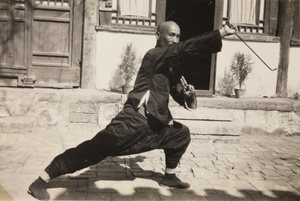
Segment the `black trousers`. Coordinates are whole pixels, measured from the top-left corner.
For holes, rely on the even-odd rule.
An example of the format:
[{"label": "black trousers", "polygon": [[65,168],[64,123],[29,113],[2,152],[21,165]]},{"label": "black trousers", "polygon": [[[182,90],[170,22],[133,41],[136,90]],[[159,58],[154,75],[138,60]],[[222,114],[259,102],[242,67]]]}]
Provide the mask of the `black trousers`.
[{"label": "black trousers", "polygon": [[67,173],[71,173],[98,163],[109,156],[117,156],[141,153],[155,149],[163,149],[165,154],[166,162],[166,167],[171,168],[176,168],[180,160],[190,142],[190,133],[187,127],[175,121],[172,126],[165,126],[149,115],[145,118],[142,114],[134,110],[131,105],[126,105],[123,109],[110,123],[106,128],[101,131],[90,140],[85,141],[74,148],[69,149],[54,158],[52,162],[46,167],[45,171],[49,174],[50,178],[54,178]]}]

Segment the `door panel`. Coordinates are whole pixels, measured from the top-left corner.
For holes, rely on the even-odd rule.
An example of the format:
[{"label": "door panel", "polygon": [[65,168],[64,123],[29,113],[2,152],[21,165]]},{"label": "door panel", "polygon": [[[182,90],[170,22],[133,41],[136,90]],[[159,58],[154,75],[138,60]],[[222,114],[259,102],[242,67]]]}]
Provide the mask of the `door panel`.
[{"label": "door panel", "polygon": [[1,1],[0,6],[0,27],[1,25],[0,34],[1,45],[0,50],[0,69],[26,69],[25,62],[25,57],[24,53],[25,49],[25,5],[24,1]]},{"label": "door panel", "polygon": [[[73,1],[60,0],[50,1],[35,1],[34,7],[32,27],[32,73],[36,79],[36,85],[43,87],[47,86],[58,87],[78,87],[80,79],[80,69],[79,62],[75,64],[71,62],[74,55],[72,50],[73,36],[73,20],[77,17],[73,15]],[[81,44],[79,44],[79,49],[81,49]]]},{"label": "door panel", "polygon": [[[48,65],[53,66],[50,64],[61,66],[70,66],[70,58],[71,54],[69,46],[70,46],[70,32],[69,23],[62,22],[33,21],[33,39],[32,43],[33,57],[33,65]],[[43,39],[47,38],[47,40]]]},{"label": "door panel", "polygon": [[12,65],[11,63],[12,68],[22,68],[26,69],[25,64],[25,53],[24,55],[25,49],[25,22],[19,21],[15,21],[14,24],[14,30],[18,30],[17,31],[14,35],[13,33],[13,44],[14,42],[13,49],[13,58]]},{"label": "door panel", "polygon": [[8,68],[9,64],[8,65],[9,61],[9,52],[11,52],[9,49],[10,38],[9,37],[10,28],[9,24],[11,20],[9,20],[9,10],[10,12],[8,1],[1,1],[0,4],[0,27],[1,25],[0,32],[0,68]]},{"label": "door panel", "polygon": [[1,26],[0,33],[0,63],[0,67],[6,67],[8,66],[7,61],[8,63],[8,49],[7,42],[6,42],[8,38],[8,22],[3,20],[4,21],[0,21],[0,28]]}]

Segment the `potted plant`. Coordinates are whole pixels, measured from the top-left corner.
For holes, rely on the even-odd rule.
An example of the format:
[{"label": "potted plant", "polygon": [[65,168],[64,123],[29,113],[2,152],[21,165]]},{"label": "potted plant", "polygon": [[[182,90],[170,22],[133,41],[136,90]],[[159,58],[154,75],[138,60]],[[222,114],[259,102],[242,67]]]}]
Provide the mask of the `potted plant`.
[{"label": "potted plant", "polygon": [[121,56],[122,60],[118,67],[119,69],[119,73],[122,79],[123,79],[122,92],[126,94],[130,92],[128,91],[131,91],[133,87],[130,83],[132,80],[134,75],[136,74],[138,65],[140,64],[140,62],[137,58],[137,54],[136,51],[133,46],[131,42],[130,44],[127,44]]},{"label": "potted plant", "polygon": [[246,90],[241,87],[245,84],[245,80],[249,77],[248,76],[252,71],[253,66],[253,62],[251,60],[251,56],[248,54],[243,53],[239,52],[236,52],[234,55],[230,68],[230,72],[231,71],[233,76],[235,77],[239,87],[238,89],[234,89],[236,98],[240,98],[244,97]]},{"label": "potted plant", "polygon": [[235,84],[235,78],[233,77],[231,72],[230,69],[225,68],[224,71],[224,73],[221,78],[220,76],[218,79],[218,82],[219,94],[225,96],[230,97],[232,94]]}]

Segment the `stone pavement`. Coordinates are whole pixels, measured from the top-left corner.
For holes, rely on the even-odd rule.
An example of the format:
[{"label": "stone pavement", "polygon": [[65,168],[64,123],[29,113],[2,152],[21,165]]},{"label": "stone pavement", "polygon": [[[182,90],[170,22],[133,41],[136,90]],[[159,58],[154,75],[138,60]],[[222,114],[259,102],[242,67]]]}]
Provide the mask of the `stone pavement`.
[{"label": "stone pavement", "polygon": [[[164,171],[164,154],[160,149],[141,154],[119,157],[110,157],[98,164],[71,175],[66,175],[50,181],[48,190],[52,200],[141,200],[252,200],[256,201],[263,200],[280,200],[285,201],[300,200],[300,136],[273,135],[256,133],[255,135],[245,134],[221,140],[203,140],[194,135],[192,141],[178,168],[178,176],[183,180],[191,184],[191,188],[186,190],[172,189],[158,185]],[[15,200],[26,201],[35,199],[27,194],[28,187],[37,177],[55,156],[64,150],[77,144],[83,140],[93,136],[98,128],[81,128],[71,130],[67,128],[38,130],[24,135],[12,134],[0,134],[0,200]]]}]

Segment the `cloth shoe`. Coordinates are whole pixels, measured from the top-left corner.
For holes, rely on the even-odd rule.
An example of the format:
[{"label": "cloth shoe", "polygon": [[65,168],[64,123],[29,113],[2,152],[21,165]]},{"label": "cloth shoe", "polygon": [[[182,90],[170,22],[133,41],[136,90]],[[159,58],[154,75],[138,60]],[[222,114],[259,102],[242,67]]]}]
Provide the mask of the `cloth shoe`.
[{"label": "cloth shoe", "polygon": [[46,189],[47,189],[47,186],[45,181],[40,177],[37,179],[29,186],[28,193],[34,197],[40,200],[49,200],[50,198],[50,196]]},{"label": "cloth shoe", "polygon": [[190,187],[190,184],[183,182],[174,174],[165,174],[161,181],[160,185],[165,186],[172,187],[176,188],[185,189]]}]

